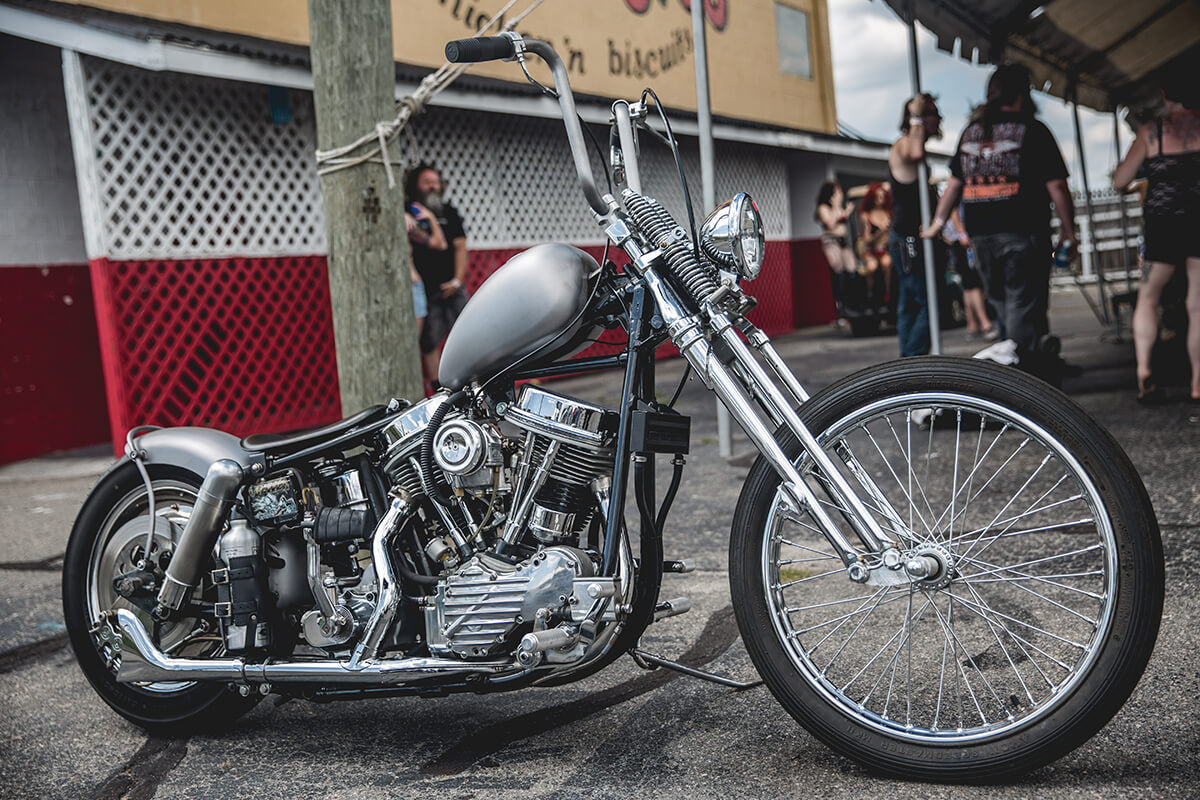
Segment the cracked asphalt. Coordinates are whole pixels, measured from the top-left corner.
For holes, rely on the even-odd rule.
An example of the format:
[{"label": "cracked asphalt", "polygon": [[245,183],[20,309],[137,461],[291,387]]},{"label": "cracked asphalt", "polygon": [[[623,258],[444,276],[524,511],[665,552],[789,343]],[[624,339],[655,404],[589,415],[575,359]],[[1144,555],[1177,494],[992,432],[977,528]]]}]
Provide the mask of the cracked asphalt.
[{"label": "cracked asphalt", "polygon": [[[225,733],[174,739],[151,738],[110,711],[90,689],[66,646],[59,596],[60,560],[71,524],[87,490],[111,460],[104,450],[58,455],[0,468],[0,797],[125,798],[485,798],[517,792],[532,798],[686,798],[699,796],[856,798],[884,795],[894,798],[1192,798],[1200,796],[1200,569],[1199,413],[1183,404],[1143,409],[1134,400],[1132,345],[1113,342],[1074,289],[1053,295],[1052,320],[1067,359],[1084,370],[1064,388],[1117,437],[1144,478],[1161,524],[1167,564],[1166,608],[1155,652],[1140,685],[1122,711],[1094,738],[1059,761],[1005,785],[955,787],[881,780],[833,753],[797,725],[762,687],[739,691],[659,670],[647,673],[626,658],[592,678],[564,687],[494,695],[388,699],[324,704],[264,701]],[[749,446],[739,438],[733,463],[718,458],[712,397],[694,379],[684,391],[679,409],[693,417],[692,456],[665,534],[668,558],[692,558],[698,571],[666,577],[662,597],[688,596],[693,611],[650,627],[643,648],[747,682],[756,678],[733,621],[727,578],[727,541],[733,507],[747,469]],[[782,337],[777,346],[812,392],[849,372],[895,355],[895,338],[855,339],[825,327]],[[620,379],[612,373],[554,383],[555,390],[615,405]],[[945,333],[945,352],[966,356],[976,348],[960,329]],[[671,392],[683,366],[677,360],[659,366],[659,393]]]}]

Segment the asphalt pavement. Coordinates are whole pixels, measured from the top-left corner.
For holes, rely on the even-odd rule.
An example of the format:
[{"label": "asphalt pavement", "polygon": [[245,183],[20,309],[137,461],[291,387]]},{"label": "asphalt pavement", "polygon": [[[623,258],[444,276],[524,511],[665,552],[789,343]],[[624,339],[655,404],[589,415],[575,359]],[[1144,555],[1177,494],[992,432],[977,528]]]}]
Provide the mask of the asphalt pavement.
[{"label": "asphalt pavement", "polygon": [[[795,723],[763,687],[739,691],[661,671],[645,672],[625,658],[595,677],[564,687],[494,695],[390,699],[324,704],[264,701],[225,733],[180,739],[154,739],[116,715],[91,691],[66,645],[59,594],[61,558],[72,521],[89,487],[112,460],[104,447],[0,466],[0,797],[128,798],[488,798],[517,792],[532,798],[830,797],[953,798],[1194,798],[1200,796],[1200,661],[1200,493],[1196,479],[1200,440],[1200,411],[1181,403],[1148,409],[1135,404],[1132,346],[1098,323],[1074,289],[1055,292],[1051,317],[1065,357],[1083,371],[1067,380],[1064,389],[1119,440],[1141,473],[1159,518],[1166,557],[1167,593],[1162,628],[1146,674],[1127,705],[1097,736],[1061,760],[1006,785],[953,787],[879,779],[829,750]],[[756,677],[737,633],[727,584],[727,542],[733,508],[748,467],[750,447],[738,437],[733,461],[718,458],[712,396],[692,379],[678,406],[693,417],[692,455],[666,533],[667,557],[693,559],[696,572],[666,577],[663,597],[689,596],[692,612],[653,625],[643,640],[645,649],[748,682]],[[831,326],[780,337],[778,347],[809,391],[896,354],[895,337],[854,338]],[[554,389],[615,407],[620,377],[609,373],[557,382]],[[944,352],[965,356],[980,348],[959,329],[945,332]],[[677,361],[659,365],[659,393],[672,390],[683,366]]]}]

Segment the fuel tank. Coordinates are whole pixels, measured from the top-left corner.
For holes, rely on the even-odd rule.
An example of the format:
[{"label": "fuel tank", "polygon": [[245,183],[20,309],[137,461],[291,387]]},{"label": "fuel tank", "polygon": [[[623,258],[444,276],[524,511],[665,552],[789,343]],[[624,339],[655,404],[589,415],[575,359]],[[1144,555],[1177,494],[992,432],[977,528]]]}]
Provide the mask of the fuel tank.
[{"label": "fuel tank", "polygon": [[541,244],[516,255],[493,273],[468,302],[446,340],[439,370],[439,383],[454,391],[474,380],[484,380],[509,367],[523,357],[543,347],[548,354],[576,334],[584,323],[581,315],[600,269],[595,259],[579,249],[562,244]]}]

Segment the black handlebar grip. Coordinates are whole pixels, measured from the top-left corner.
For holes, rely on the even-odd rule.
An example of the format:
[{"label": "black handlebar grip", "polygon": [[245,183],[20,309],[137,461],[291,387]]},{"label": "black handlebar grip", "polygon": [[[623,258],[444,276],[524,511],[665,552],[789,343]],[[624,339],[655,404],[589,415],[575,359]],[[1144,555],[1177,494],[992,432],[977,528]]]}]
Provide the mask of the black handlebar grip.
[{"label": "black handlebar grip", "polygon": [[471,38],[451,41],[446,44],[445,53],[447,60],[452,63],[475,62],[480,62],[504,59],[513,57],[515,53],[514,41],[508,36],[492,36]]}]

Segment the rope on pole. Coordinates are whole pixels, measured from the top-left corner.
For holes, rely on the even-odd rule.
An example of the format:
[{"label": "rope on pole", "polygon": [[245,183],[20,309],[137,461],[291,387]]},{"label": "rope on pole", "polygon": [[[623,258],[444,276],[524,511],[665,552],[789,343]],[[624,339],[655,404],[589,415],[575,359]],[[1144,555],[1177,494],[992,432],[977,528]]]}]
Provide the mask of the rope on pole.
[{"label": "rope on pole", "polygon": [[[415,160],[416,143],[408,124],[412,117],[422,112],[431,99],[446,88],[471,66],[467,63],[455,64],[446,61],[439,69],[424,78],[413,93],[402,98],[397,103],[397,113],[394,119],[377,123],[374,129],[348,145],[328,150],[315,150],[319,176],[367,163],[382,164],[387,175],[389,188],[397,187],[393,167],[403,166],[404,160],[396,160],[386,156],[388,145],[405,129],[409,137],[411,157]],[[498,32],[509,32],[545,0],[533,0],[527,8],[504,24]],[[476,32],[476,36],[484,34],[516,4],[517,0],[510,0]]]}]

